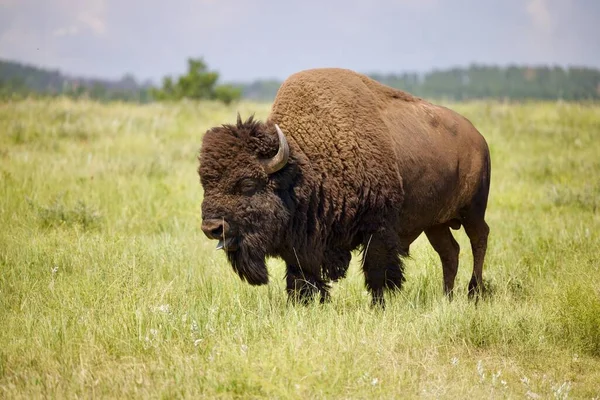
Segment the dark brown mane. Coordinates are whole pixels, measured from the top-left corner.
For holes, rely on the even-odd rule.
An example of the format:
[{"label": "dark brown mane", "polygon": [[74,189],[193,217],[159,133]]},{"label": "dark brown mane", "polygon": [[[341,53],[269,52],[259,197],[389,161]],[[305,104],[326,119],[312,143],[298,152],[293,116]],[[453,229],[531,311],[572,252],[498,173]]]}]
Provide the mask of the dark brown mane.
[{"label": "dark brown mane", "polygon": [[256,120],[254,114],[250,115],[245,121],[243,121],[239,112],[238,111],[236,124],[221,124],[222,129],[221,132],[230,134],[237,138],[247,140],[251,137],[256,137],[258,133],[262,128],[263,124],[260,120]]}]

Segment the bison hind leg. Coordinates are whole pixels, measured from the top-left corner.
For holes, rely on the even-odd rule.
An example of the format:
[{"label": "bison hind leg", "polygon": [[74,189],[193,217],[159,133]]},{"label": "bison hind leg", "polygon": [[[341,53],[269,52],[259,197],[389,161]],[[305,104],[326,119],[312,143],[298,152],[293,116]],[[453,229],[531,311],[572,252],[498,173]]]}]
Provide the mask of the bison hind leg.
[{"label": "bison hind leg", "polygon": [[482,274],[487,248],[489,232],[489,227],[485,220],[485,215],[487,204],[489,189],[489,169],[481,186],[468,207],[461,211],[462,221],[465,231],[470,240],[473,257],[473,273],[468,288],[468,292],[469,298],[478,297],[483,294],[484,288]]},{"label": "bison hind leg", "polygon": [[442,263],[444,284],[444,290],[449,299],[451,300],[454,286],[455,278],[458,270],[460,247],[452,235],[448,226],[444,224],[433,226],[425,230],[426,235],[433,248],[438,254]]},{"label": "bison hind leg", "polygon": [[473,272],[468,287],[468,294],[470,298],[483,294],[484,289],[483,284],[482,273],[484,261],[487,249],[487,245],[489,232],[489,227],[483,218],[474,218],[466,221],[464,223],[465,230],[470,240],[473,256]]},{"label": "bison hind leg", "polygon": [[398,245],[398,241],[385,237],[372,235],[364,246],[363,255],[363,270],[365,277],[365,284],[372,297],[372,306],[385,307],[384,290],[393,291],[401,289],[404,281],[403,265],[401,257],[405,255]]}]

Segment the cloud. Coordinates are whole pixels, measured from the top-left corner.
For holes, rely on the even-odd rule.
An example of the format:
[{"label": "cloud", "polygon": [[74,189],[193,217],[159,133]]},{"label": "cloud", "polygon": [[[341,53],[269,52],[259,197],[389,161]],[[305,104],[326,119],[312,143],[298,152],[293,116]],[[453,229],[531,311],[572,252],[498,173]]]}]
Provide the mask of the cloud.
[{"label": "cloud", "polygon": [[429,8],[434,7],[438,5],[438,0],[397,0],[394,2],[400,5],[407,6],[415,8]]},{"label": "cloud", "polygon": [[[68,0],[54,0],[55,18],[65,19],[69,22],[65,24],[69,29],[74,25],[78,33],[82,31],[88,31],[97,36],[105,35],[107,31],[106,15],[107,11],[107,0],[83,0],[75,2]],[[59,30],[65,28],[57,28]]]},{"label": "cloud", "polygon": [[184,72],[186,57],[204,56],[210,67],[220,71],[224,80],[242,80],[265,76],[284,77],[300,69],[316,66],[341,66],[364,71],[428,70],[432,68],[464,64],[474,61],[505,64],[509,62],[600,65],[598,31],[600,12],[600,0],[509,0],[502,2],[491,0],[459,0],[460,7],[453,2],[438,0],[307,0],[303,3],[268,0],[126,0],[0,0],[0,56],[39,65],[56,67],[73,74],[116,77],[127,71],[143,77],[157,77]]},{"label": "cloud", "polygon": [[95,34],[98,35],[104,35],[106,32],[106,24],[104,19],[100,16],[92,14],[88,12],[83,12],[77,16],[77,20],[85,26]]},{"label": "cloud", "polygon": [[534,25],[537,29],[548,33],[552,31],[554,25],[554,21],[552,16],[550,12],[549,5],[547,0],[528,0],[527,2],[526,9]]},{"label": "cloud", "polygon": [[79,32],[79,28],[74,25],[72,25],[67,27],[59,28],[53,31],[53,36],[58,37],[74,36],[75,35]]}]

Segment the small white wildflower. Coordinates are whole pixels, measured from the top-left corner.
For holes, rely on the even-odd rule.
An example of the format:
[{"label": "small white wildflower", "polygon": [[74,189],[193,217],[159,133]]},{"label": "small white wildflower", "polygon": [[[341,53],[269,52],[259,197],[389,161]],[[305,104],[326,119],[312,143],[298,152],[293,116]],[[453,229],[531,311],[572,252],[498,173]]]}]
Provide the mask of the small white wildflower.
[{"label": "small white wildflower", "polygon": [[501,371],[497,371],[497,372],[492,374],[492,384],[495,385],[497,380],[500,376],[501,375]]},{"label": "small white wildflower", "polygon": [[194,346],[196,347],[204,340],[202,339],[198,339],[194,340]]},{"label": "small white wildflower", "polygon": [[193,333],[198,331],[199,329],[197,322],[194,319],[191,325],[191,330]]},{"label": "small white wildflower", "polygon": [[51,270],[51,274],[54,275],[58,272],[59,268],[56,264]]},{"label": "small white wildflower", "polygon": [[147,349],[151,347],[156,347],[157,344],[156,341],[155,333],[151,332],[154,330],[150,330],[151,335],[145,337],[144,343],[143,345],[145,349]]},{"label": "small white wildflower", "polygon": [[579,358],[578,354],[574,354],[573,357],[573,361],[576,362],[577,362]]},{"label": "small white wildflower", "polygon": [[482,382],[485,378],[485,375],[482,363],[482,360],[479,360],[477,364],[477,371],[480,376]]},{"label": "small white wildflower", "polygon": [[246,344],[242,344],[240,347],[242,352],[245,353],[247,353],[248,349],[248,346]]},{"label": "small white wildflower", "polygon": [[455,366],[458,365],[459,361],[460,360],[456,357],[453,357],[450,362],[451,364],[451,365]]},{"label": "small white wildflower", "polygon": [[156,335],[157,337],[158,331],[159,330],[152,328],[154,329],[150,329],[150,331],[149,331],[151,335],[155,337]]},{"label": "small white wildflower", "polygon": [[155,310],[159,310],[157,311],[167,314],[171,314],[170,308],[169,304],[162,304],[155,308],[157,309]]},{"label": "small white wildflower", "polygon": [[373,378],[371,382],[371,385],[374,386],[378,384],[379,382],[378,378]]},{"label": "small white wildflower", "polygon": [[506,388],[507,386],[507,381],[503,380],[501,380],[501,382],[502,386]]},{"label": "small white wildflower", "polygon": [[530,381],[528,377],[524,376],[519,380],[524,384],[524,385],[529,386]]},{"label": "small white wildflower", "polygon": [[568,398],[568,395],[571,388],[571,383],[568,381],[564,382],[559,386],[560,385],[553,385],[554,397],[558,399],[564,399]]},{"label": "small white wildflower", "polygon": [[540,395],[536,393],[531,391],[527,391],[526,396],[529,398],[536,400],[536,399],[540,399],[541,397]]}]

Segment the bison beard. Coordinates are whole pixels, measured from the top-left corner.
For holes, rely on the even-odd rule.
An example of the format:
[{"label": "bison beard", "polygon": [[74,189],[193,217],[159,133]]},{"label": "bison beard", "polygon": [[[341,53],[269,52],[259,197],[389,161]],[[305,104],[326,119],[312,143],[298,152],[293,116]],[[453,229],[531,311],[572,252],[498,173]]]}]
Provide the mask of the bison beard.
[{"label": "bison beard", "polygon": [[247,281],[250,285],[262,285],[267,284],[269,279],[265,261],[265,255],[260,249],[260,247],[241,244],[241,246],[235,251],[227,252],[227,257],[234,270],[239,276],[243,280]]},{"label": "bison beard", "polygon": [[233,251],[226,251],[227,258],[232,267],[241,279],[252,285],[263,285],[269,283],[269,276],[265,261],[266,257],[274,255],[274,249],[278,244],[278,240],[282,235],[288,219],[288,212],[282,205],[275,202],[265,201],[242,219],[238,220],[232,220],[232,224],[238,228],[237,249]]},{"label": "bison beard", "polygon": [[237,221],[239,229],[238,248],[233,251],[226,251],[227,259],[240,278],[252,285],[262,285],[267,284],[269,280],[269,276],[265,260],[271,253],[277,237],[280,233],[278,229],[270,229],[267,227],[276,227],[281,215],[277,211],[278,207],[272,205],[271,209],[276,210],[269,215],[261,218],[257,215],[249,219],[255,221],[259,220],[265,224],[259,232],[255,226],[242,225],[241,221]]}]

